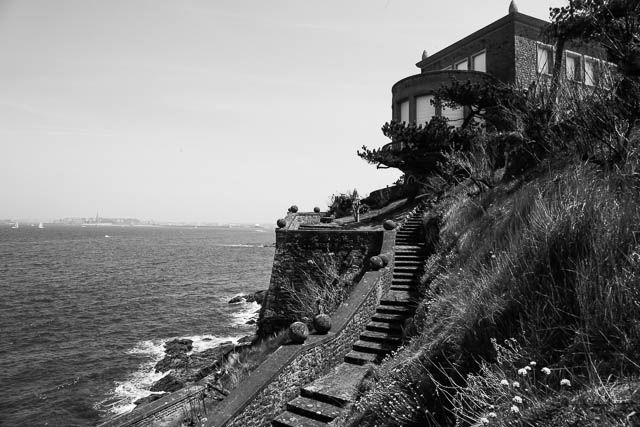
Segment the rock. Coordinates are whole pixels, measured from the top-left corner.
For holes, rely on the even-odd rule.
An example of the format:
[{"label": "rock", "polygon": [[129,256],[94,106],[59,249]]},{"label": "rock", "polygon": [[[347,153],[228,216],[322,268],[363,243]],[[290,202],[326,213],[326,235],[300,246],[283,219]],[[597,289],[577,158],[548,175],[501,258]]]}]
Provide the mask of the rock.
[{"label": "rock", "polygon": [[326,334],[331,328],[331,319],[329,315],[325,314],[320,314],[315,316],[313,320],[313,324],[315,329],[317,333],[322,334]]},{"label": "rock", "polygon": [[168,394],[170,393],[162,392],[160,393],[154,393],[148,396],[138,399],[132,403],[136,405],[141,405],[149,403],[159,399]]},{"label": "rock", "polygon": [[193,347],[193,341],[189,339],[175,339],[164,344],[166,356],[155,365],[155,372],[165,372],[179,367],[185,364],[187,360],[187,353],[191,351]]},{"label": "rock", "polygon": [[159,391],[168,392],[170,393],[178,390],[184,387],[185,383],[179,380],[171,374],[168,374],[156,382],[151,386],[150,391],[156,392]]},{"label": "rock", "polygon": [[[172,354],[168,355],[156,364],[156,372],[162,372],[171,371],[165,377],[154,383],[150,390],[153,391],[164,391],[171,392],[180,389],[187,383],[196,382],[208,375],[220,366],[225,358],[235,349],[235,345],[229,340],[203,352],[198,352],[187,355],[188,351],[182,351],[177,353],[174,350],[178,348],[178,344],[172,342],[171,346]],[[180,349],[184,350],[187,348],[192,349],[191,345]]]},{"label": "rock", "polygon": [[296,344],[302,344],[307,338],[309,334],[308,328],[306,324],[302,322],[295,322],[290,325],[289,330],[289,337],[292,342]]},{"label": "rock", "polygon": [[257,341],[258,337],[255,333],[252,335],[244,336],[237,341],[236,347],[242,346],[251,345]]},{"label": "rock", "polygon": [[296,205],[292,205],[289,209],[288,211],[292,213],[297,213],[298,211],[298,206]]},{"label": "rock", "polygon": [[238,295],[232,298],[228,303],[230,304],[247,303],[256,302],[261,305],[267,290],[259,290],[252,293]]},{"label": "rock", "polygon": [[279,228],[284,228],[286,225],[286,220],[282,218],[279,218],[276,223]]},{"label": "rock", "polygon": [[314,213],[320,213],[321,211],[320,207],[314,207]]}]

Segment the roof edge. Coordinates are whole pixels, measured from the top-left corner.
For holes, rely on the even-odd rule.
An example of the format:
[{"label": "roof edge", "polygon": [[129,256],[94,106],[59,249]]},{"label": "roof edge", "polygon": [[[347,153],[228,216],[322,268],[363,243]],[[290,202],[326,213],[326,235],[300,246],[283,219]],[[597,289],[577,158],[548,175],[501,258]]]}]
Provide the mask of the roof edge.
[{"label": "roof edge", "polygon": [[462,39],[446,47],[415,64],[417,68],[421,68],[426,64],[438,59],[446,55],[452,51],[469,42],[501,27],[516,22],[532,26],[541,27],[545,27],[551,24],[547,21],[517,12],[512,12],[465,37]]}]

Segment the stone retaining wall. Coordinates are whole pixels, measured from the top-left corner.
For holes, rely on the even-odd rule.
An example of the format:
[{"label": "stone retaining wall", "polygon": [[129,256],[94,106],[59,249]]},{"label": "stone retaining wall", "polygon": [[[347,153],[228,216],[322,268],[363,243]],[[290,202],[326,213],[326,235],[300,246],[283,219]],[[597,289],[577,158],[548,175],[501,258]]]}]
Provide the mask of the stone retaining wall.
[{"label": "stone retaining wall", "polygon": [[[326,335],[311,335],[303,345],[286,345],[279,348],[216,408],[216,413],[208,415],[210,420],[205,426],[212,427],[267,426],[276,415],[282,410],[287,402],[298,395],[300,387],[318,378],[343,360],[344,356],[359,337],[374,313],[380,299],[389,289],[392,279],[393,259],[388,266],[376,272],[367,272],[355,287],[347,300],[332,317],[333,329]],[[395,238],[395,231],[386,232],[379,252],[392,254]]]},{"label": "stone retaining wall", "polygon": [[267,337],[283,329],[296,320],[300,320],[295,313],[299,303],[291,298],[292,289],[298,294],[311,286],[321,287],[332,277],[336,275],[352,283],[363,270],[366,261],[370,256],[380,253],[383,232],[335,229],[325,230],[307,230],[277,229],[276,234],[276,244],[269,288],[262,304],[258,324],[258,336]]}]

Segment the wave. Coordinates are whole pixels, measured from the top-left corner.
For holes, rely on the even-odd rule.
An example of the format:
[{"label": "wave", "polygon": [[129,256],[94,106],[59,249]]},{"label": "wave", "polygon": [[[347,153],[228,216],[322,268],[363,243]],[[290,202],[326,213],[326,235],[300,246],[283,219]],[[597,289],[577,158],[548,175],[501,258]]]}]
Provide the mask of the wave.
[{"label": "wave", "polygon": [[128,354],[146,356],[147,360],[139,366],[137,370],[131,374],[123,381],[116,381],[114,390],[110,393],[109,397],[96,405],[96,409],[104,410],[113,415],[118,415],[130,412],[136,407],[134,401],[154,394],[162,394],[162,392],[153,392],[149,390],[154,383],[167,375],[169,371],[159,373],[155,372],[155,366],[165,355],[164,343],[176,339],[189,339],[193,341],[193,348],[190,354],[204,351],[221,343],[230,341],[236,344],[240,336],[219,337],[214,335],[196,335],[169,338],[165,340],[147,340],[139,342],[131,349],[126,352]]},{"label": "wave", "polygon": [[257,319],[257,315],[256,311],[260,310],[260,305],[255,301],[250,303],[242,302],[240,307],[242,308],[231,315],[232,319],[232,326],[247,326],[247,322],[253,319]]}]

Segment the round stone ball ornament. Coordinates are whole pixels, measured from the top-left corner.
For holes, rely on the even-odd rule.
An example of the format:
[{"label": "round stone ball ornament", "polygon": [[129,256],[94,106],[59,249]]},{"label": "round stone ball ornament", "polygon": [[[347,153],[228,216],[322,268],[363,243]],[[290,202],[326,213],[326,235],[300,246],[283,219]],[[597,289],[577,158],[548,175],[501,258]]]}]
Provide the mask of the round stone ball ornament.
[{"label": "round stone ball ornament", "polygon": [[329,315],[323,313],[314,317],[313,321],[313,325],[317,333],[324,334],[328,333],[331,328],[331,319]]},{"label": "round stone ball ornament", "polygon": [[302,322],[293,322],[289,327],[289,337],[292,342],[296,344],[300,344],[304,343],[307,338],[308,338],[309,332],[308,328],[306,324]]}]

